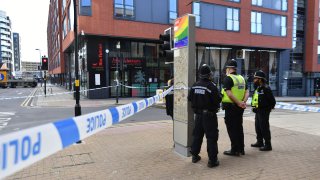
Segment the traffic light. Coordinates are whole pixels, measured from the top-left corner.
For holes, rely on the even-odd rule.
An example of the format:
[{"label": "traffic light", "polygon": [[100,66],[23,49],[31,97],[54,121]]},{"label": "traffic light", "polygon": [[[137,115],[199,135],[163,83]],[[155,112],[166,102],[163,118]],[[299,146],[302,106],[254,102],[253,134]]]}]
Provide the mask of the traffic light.
[{"label": "traffic light", "polygon": [[48,58],[46,57],[42,57],[41,71],[42,70],[48,70]]},{"label": "traffic light", "polygon": [[172,62],[173,60],[173,52],[172,48],[173,43],[172,38],[172,28],[170,27],[164,31],[164,34],[160,34],[159,39],[164,43],[160,45],[160,57],[163,57],[167,60],[165,61]]}]

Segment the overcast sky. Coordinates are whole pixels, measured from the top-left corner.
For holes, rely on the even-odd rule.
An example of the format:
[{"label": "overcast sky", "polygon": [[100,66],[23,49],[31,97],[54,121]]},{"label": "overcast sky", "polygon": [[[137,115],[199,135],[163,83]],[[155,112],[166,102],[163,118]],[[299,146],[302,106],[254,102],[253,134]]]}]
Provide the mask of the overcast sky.
[{"label": "overcast sky", "polygon": [[16,32],[20,34],[21,42],[21,61],[27,61],[40,62],[40,55],[38,51],[34,49],[41,49],[41,54],[47,56],[47,25],[48,15],[50,0],[0,0],[0,10],[5,11],[7,16],[9,16],[11,23],[12,32]]}]

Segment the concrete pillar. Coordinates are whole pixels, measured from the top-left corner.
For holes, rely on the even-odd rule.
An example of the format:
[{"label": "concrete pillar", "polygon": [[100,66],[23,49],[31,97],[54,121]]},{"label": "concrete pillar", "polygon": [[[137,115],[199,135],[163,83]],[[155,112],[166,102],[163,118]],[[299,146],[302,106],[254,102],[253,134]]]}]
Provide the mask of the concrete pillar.
[{"label": "concrete pillar", "polygon": [[195,16],[188,14],[179,18],[175,21],[174,30],[174,88],[175,86],[174,95],[174,131],[175,151],[180,154],[184,156],[190,156],[190,149],[192,142],[192,133],[194,125],[194,115],[192,110],[191,105],[187,98],[189,89],[188,88],[192,86],[195,81],[196,76],[195,61]]}]

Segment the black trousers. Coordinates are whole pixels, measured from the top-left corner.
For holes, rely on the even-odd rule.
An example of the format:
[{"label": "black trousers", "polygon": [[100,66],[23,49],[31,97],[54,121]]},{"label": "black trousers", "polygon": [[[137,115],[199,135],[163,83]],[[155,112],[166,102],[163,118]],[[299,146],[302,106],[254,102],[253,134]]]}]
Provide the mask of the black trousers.
[{"label": "black trousers", "polygon": [[193,132],[193,142],[191,148],[191,154],[193,155],[197,155],[200,153],[201,147],[203,140],[204,134],[206,135],[207,143],[207,150],[208,156],[210,160],[213,160],[217,158],[218,151],[218,147],[217,143],[219,134],[217,117],[216,113],[206,112],[208,113],[196,114],[195,122],[195,126]]},{"label": "black trousers", "polygon": [[270,111],[269,109],[259,109],[256,111],[255,120],[255,128],[257,136],[257,138],[256,136],[258,142],[263,142],[263,140],[265,140],[266,145],[270,145],[271,137],[269,121]]},{"label": "black trousers", "polygon": [[226,104],[228,105],[224,105],[225,113],[225,122],[230,140],[231,142],[231,151],[238,152],[244,151],[244,141],[243,122],[243,117],[244,109],[237,106],[238,105],[232,104]]}]

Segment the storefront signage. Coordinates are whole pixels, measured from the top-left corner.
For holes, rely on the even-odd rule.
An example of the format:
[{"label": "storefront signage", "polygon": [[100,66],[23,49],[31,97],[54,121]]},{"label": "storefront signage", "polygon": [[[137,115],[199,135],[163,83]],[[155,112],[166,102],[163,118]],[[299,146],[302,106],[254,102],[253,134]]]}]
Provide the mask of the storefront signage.
[{"label": "storefront signage", "polygon": [[180,48],[188,46],[188,42],[189,36],[188,38],[189,23],[188,16],[184,16],[184,17],[179,18],[175,21],[174,28],[174,47],[176,48]]},{"label": "storefront signage", "polygon": [[101,43],[99,43],[98,46],[98,62],[94,63],[92,63],[92,68],[95,69],[103,69],[103,47]]},{"label": "storefront signage", "polygon": [[119,64],[120,66],[122,62],[124,65],[135,66],[142,66],[143,60],[141,59],[125,58],[121,61],[122,60],[116,57],[112,57],[111,60],[112,67],[116,67],[117,62],[119,67]]}]

